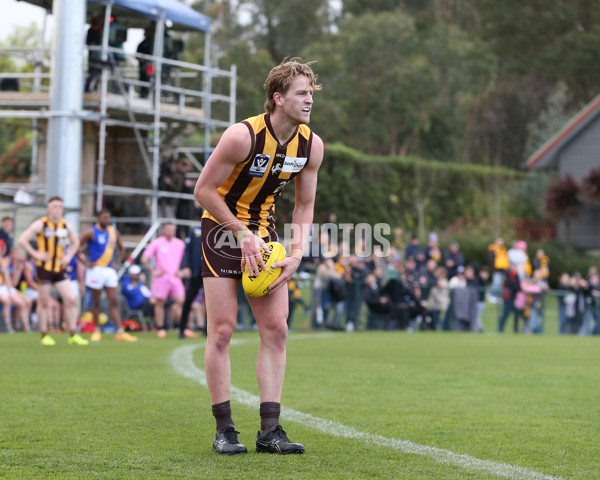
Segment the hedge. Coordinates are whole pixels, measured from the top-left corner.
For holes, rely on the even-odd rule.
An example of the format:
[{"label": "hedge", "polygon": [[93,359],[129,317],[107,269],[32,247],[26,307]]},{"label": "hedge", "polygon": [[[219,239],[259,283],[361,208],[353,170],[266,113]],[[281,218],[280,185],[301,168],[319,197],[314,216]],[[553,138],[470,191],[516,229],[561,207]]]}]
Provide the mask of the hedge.
[{"label": "hedge", "polygon": [[[440,231],[462,217],[489,219],[499,217],[510,217],[512,192],[518,191],[519,184],[526,177],[525,173],[509,169],[467,164],[448,163],[428,160],[416,157],[389,157],[368,155],[338,144],[326,145],[324,159],[320,170],[315,210],[315,221],[324,222],[329,212],[335,212],[340,222],[377,224],[388,223],[391,227],[400,226],[410,232],[416,232],[418,223],[418,209],[422,208],[425,231]],[[279,222],[289,220],[294,198],[293,188],[288,188],[284,193],[278,207]]]}]

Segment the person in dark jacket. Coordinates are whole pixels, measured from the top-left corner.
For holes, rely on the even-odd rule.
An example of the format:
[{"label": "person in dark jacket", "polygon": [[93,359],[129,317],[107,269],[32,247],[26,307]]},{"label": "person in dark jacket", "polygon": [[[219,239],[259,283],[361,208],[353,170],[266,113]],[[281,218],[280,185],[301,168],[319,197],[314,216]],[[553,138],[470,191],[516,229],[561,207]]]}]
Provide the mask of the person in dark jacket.
[{"label": "person in dark jacket", "polygon": [[203,282],[201,273],[202,269],[201,227],[199,226],[190,229],[185,242],[186,244],[183,258],[180,267],[181,277],[188,280],[179,328],[179,338],[196,338],[198,335],[188,328],[190,310],[193,302],[199,291],[203,286]]},{"label": "person in dark jacket", "polygon": [[456,276],[459,267],[464,267],[465,264],[463,255],[460,251],[460,245],[454,241],[449,244],[448,250],[444,253],[444,265],[447,271],[448,279]]},{"label": "person in dark jacket", "polygon": [[413,235],[410,241],[405,250],[405,261],[412,257],[415,260],[417,268],[422,266],[425,262],[426,258],[425,253],[419,244],[419,239],[417,235]]},{"label": "person in dark jacket", "polygon": [[[141,43],[137,47],[137,53],[147,55],[153,55],[154,47],[154,25],[150,24],[145,29],[144,33],[145,37]],[[152,61],[145,58],[139,58],[138,63],[139,81],[149,83],[153,69]],[[147,98],[149,93],[149,85],[140,87],[140,98]]]},{"label": "person in dark jacket", "polygon": [[366,304],[368,309],[367,326],[366,328],[370,330],[382,328],[385,329],[389,322],[391,309],[389,299],[378,282],[375,274],[369,273],[365,278],[364,284],[362,288],[362,297]]},{"label": "person in dark jacket", "polygon": [[417,297],[414,292],[401,281],[395,279],[391,279],[382,290],[390,297],[392,318],[398,322],[398,328],[405,329],[409,327],[411,319],[424,312],[424,307],[422,303]]},{"label": "person in dark jacket", "polygon": [[518,265],[513,263],[508,270],[504,281],[503,300],[503,311],[498,324],[498,331],[503,332],[506,321],[511,312],[514,312],[514,332],[517,333],[518,329],[519,316],[521,316],[523,312],[523,308],[518,304],[517,297],[520,291],[522,294],[518,270]]},{"label": "person in dark jacket", "polygon": [[[85,93],[95,91],[98,89],[98,83],[102,70],[102,54],[100,50],[89,50],[88,61],[88,71],[84,87]],[[87,32],[86,37],[86,45],[92,47],[100,47],[102,44],[102,37],[103,19],[100,14],[96,14],[91,18],[90,27]]]}]

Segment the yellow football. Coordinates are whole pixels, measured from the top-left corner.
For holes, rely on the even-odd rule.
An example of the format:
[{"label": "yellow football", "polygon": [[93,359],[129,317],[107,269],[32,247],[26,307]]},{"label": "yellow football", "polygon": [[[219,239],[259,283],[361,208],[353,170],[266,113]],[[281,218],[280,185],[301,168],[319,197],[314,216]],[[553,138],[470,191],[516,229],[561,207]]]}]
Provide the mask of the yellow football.
[{"label": "yellow football", "polygon": [[264,271],[259,265],[260,273],[256,276],[250,276],[247,266],[242,277],[242,286],[247,295],[251,297],[259,297],[266,294],[271,284],[278,278],[281,273],[282,268],[272,268],[272,265],[285,258],[285,249],[282,244],[275,242],[268,242],[269,251],[262,251],[262,257],[266,267]]}]

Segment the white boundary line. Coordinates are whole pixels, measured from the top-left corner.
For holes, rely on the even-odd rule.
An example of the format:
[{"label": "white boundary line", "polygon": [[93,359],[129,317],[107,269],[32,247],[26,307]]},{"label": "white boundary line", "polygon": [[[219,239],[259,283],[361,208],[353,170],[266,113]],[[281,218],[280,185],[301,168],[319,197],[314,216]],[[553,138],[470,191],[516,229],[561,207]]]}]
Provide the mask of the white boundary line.
[{"label": "white boundary line", "polygon": [[[416,444],[412,442],[359,431],[351,427],[326,419],[319,418],[293,409],[281,406],[281,417],[330,435],[359,440],[369,444],[392,448],[403,453],[420,455],[428,457],[440,463],[457,466],[466,470],[478,471],[499,477],[514,480],[563,480],[560,478],[504,463],[478,459],[468,455],[460,454],[447,450],[429,446]],[[173,352],[170,358],[171,363],[176,372],[185,377],[194,380],[202,386],[207,386],[205,372],[198,368],[193,362],[193,351],[205,345],[197,344],[178,347]],[[231,385],[231,400],[253,408],[258,409],[260,404],[259,397]],[[324,335],[319,336],[314,335],[293,335],[289,339],[324,338]],[[232,340],[232,345],[256,341],[256,339],[246,339],[244,340]]]}]

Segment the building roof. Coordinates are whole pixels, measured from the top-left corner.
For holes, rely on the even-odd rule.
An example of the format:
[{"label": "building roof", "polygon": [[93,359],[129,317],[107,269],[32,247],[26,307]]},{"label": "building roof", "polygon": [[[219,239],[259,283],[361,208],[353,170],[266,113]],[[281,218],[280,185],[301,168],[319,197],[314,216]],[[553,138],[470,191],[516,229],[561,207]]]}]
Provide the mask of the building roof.
[{"label": "building roof", "polygon": [[584,107],[573,117],[554,135],[530,156],[526,163],[528,168],[545,168],[553,166],[555,161],[562,149],[575,139],[589,125],[600,115],[600,94]]},{"label": "building roof", "polygon": [[[189,6],[184,4],[177,0],[87,0],[88,4],[94,4],[96,9],[103,5],[112,3],[113,12],[119,16],[120,23],[126,24],[126,26],[134,26],[143,28],[148,22],[148,20],[159,20],[162,16],[166,20],[170,20],[173,24],[174,28],[180,30],[195,30],[206,32],[210,30],[210,19],[206,16],[201,14]],[[51,10],[52,0],[23,0],[29,3]],[[133,20],[136,17],[141,20],[137,26]],[[121,22],[121,17],[126,17],[130,22]]]}]

